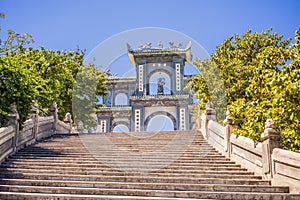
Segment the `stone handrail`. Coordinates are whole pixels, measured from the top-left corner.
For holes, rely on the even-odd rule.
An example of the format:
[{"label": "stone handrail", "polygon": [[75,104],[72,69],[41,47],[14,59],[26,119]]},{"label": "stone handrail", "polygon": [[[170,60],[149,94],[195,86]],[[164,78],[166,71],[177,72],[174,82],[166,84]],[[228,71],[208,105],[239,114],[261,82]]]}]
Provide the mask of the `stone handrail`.
[{"label": "stone handrail", "polygon": [[35,139],[34,136],[33,132],[34,124],[31,118],[30,120],[28,120],[24,123],[23,128],[19,133],[17,139],[17,145],[16,143],[17,148],[18,148],[24,145],[26,146],[31,143]]},{"label": "stone handrail", "polygon": [[15,131],[14,128],[15,127],[10,126],[6,127],[0,128],[0,147],[1,151],[0,158],[0,162],[10,155],[14,151],[13,144],[13,140],[15,135]]},{"label": "stone handrail", "polygon": [[[49,107],[49,116],[45,117],[38,117],[38,110],[36,109],[32,110],[32,113],[27,121],[25,121],[22,127],[22,130],[19,130],[18,115],[17,113],[9,115],[10,126],[0,128],[0,163],[5,160],[8,156],[12,155],[20,149],[32,144],[41,139],[46,138],[56,133],[71,133],[72,127],[71,123],[66,123],[58,120],[57,115],[57,108],[52,109],[52,114]],[[54,104],[51,106],[55,106]]]},{"label": "stone handrail", "polygon": [[72,131],[72,124],[70,123],[66,123],[59,120],[58,119],[56,126],[56,133],[71,133]]},{"label": "stone handrail", "polygon": [[39,119],[39,124],[37,134],[37,140],[48,137],[55,133],[54,117],[52,116],[47,116],[49,117],[44,117]]},{"label": "stone handrail", "polygon": [[276,185],[289,185],[292,191],[296,193],[300,193],[300,153],[292,152],[278,148],[273,149],[272,160],[272,165],[274,172],[273,183]]},{"label": "stone handrail", "polygon": [[[198,127],[197,127],[209,144],[213,146],[219,152],[242,166],[267,180],[271,180],[273,185],[290,186],[290,193],[300,193],[300,153],[293,152],[281,149],[282,148],[276,148],[276,144],[279,144],[275,136],[276,135],[270,135],[273,137],[265,137],[266,132],[271,131],[268,126],[262,135],[265,142],[255,142],[248,138],[241,136],[237,136],[231,132],[233,128],[231,124],[225,122],[225,127],[214,121],[215,117],[212,117],[208,112],[199,116]],[[274,134],[275,133],[272,128],[273,132],[270,133]]]}]

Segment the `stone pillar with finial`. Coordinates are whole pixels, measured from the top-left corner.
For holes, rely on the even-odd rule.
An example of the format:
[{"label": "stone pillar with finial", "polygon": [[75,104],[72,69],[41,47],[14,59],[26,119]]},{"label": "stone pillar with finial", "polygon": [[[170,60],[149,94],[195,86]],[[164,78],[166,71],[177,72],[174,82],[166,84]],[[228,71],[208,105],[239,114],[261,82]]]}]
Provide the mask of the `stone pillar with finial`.
[{"label": "stone pillar with finial", "polygon": [[15,132],[12,144],[13,150],[14,151],[16,151],[17,147],[19,131],[19,115],[17,110],[17,106],[15,102],[10,106],[11,113],[8,114],[8,115],[10,126],[14,127],[15,131],[14,134]]},{"label": "stone pillar with finial", "polygon": [[208,124],[209,120],[216,120],[216,111],[215,111],[213,103],[210,101],[208,101],[206,105],[205,116],[205,132],[204,136],[207,140],[209,136],[208,129]]},{"label": "stone pillar with finial", "polygon": [[262,146],[262,153],[263,173],[263,178],[269,180],[273,178],[273,174],[274,172],[272,168],[272,157],[273,149],[276,148],[280,148],[281,146],[280,137],[280,133],[277,128],[273,119],[267,119],[265,123],[265,129],[263,133],[261,135],[262,141],[263,139]]},{"label": "stone pillar with finial", "polygon": [[214,120],[215,122],[216,118],[216,111],[215,111],[213,103],[210,101],[208,101],[206,105],[206,108],[205,113],[207,117],[208,120]]},{"label": "stone pillar with finial", "polygon": [[38,113],[39,115],[38,103],[36,102],[35,101],[31,109],[31,113],[30,117],[32,120],[34,124],[33,131],[33,139],[35,139],[36,140],[38,132],[39,120],[39,118]]},{"label": "stone pillar with finial", "polygon": [[84,125],[82,121],[79,121],[77,124],[76,129],[78,133],[82,133],[84,129]]},{"label": "stone pillar with finial", "polygon": [[64,118],[64,123],[68,124],[69,126],[69,133],[71,133],[72,129],[72,124],[73,120],[72,122],[72,117],[70,113],[69,112],[67,113],[66,114]]},{"label": "stone pillar with finial", "polygon": [[230,137],[232,132],[233,126],[233,119],[230,115],[230,111],[228,109],[226,112],[226,117],[224,121],[224,126],[225,124],[224,131],[224,139],[225,143],[224,146],[225,154],[229,159],[230,157],[231,152],[231,148]]},{"label": "stone pillar with finial", "polygon": [[56,125],[58,121],[58,112],[57,105],[55,101],[53,101],[53,102],[49,108],[48,110],[48,114],[49,116],[53,116],[54,120],[53,127],[53,132],[57,131],[56,130]]}]

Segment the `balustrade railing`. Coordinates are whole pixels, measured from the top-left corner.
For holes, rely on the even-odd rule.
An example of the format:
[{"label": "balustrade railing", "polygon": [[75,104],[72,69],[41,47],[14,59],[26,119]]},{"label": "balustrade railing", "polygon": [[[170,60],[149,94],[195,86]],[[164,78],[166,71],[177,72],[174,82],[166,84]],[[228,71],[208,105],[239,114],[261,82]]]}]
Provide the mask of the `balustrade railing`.
[{"label": "balustrade railing", "polygon": [[30,118],[24,122],[21,130],[19,130],[19,116],[17,112],[16,106],[12,106],[12,113],[8,115],[10,124],[8,127],[4,127],[0,128],[0,163],[8,157],[16,152],[20,149],[34,143],[39,140],[50,136],[56,133],[71,133],[72,129],[72,120],[70,120],[70,116],[65,118],[65,122],[59,121],[57,113],[57,107],[55,101],[49,108],[48,116],[43,117],[39,117],[39,110],[37,105],[35,104],[31,110]]},{"label": "balustrade railing", "polygon": [[232,133],[233,127],[232,122],[233,120],[230,116],[229,112],[226,113],[226,118],[224,121],[224,127],[215,121],[216,117],[216,113],[212,106],[207,105],[205,113],[198,115],[197,129],[201,132],[203,136],[214,148],[227,157],[244,167],[267,180],[271,180],[272,184],[276,185],[289,186],[291,193],[300,193],[300,153],[288,151],[281,148],[280,135],[273,120],[272,119],[268,119],[265,124],[265,129],[261,136],[263,142],[256,142],[248,138],[242,136],[238,136]]}]

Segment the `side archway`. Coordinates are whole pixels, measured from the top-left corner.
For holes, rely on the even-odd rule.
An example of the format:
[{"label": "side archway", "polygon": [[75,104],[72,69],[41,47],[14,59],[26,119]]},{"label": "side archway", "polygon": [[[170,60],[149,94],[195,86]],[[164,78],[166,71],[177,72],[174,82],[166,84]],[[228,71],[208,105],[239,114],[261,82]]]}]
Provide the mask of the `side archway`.
[{"label": "side archway", "polygon": [[129,127],[129,123],[124,121],[119,121],[115,122],[112,124],[111,131],[114,132],[128,132],[130,131]]}]

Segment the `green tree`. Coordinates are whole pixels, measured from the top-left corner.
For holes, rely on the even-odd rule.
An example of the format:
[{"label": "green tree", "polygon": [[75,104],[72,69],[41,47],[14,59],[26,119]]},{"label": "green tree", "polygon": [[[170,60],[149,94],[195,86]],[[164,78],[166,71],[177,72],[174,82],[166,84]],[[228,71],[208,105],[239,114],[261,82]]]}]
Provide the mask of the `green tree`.
[{"label": "green tree", "polygon": [[[35,86],[39,84],[39,82],[44,82],[40,77],[36,77],[28,68],[22,67],[22,60],[20,54],[18,53],[20,49],[23,49],[25,45],[28,45],[33,42],[31,35],[27,34],[19,35],[21,34],[15,34],[12,30],[8,30],[8,37],[6,40],[0,39],[0,88],[1,92],[0,99],[0,127],[8,125],[7,114],[11,112],[10,107],[11,103],[16,103],[20,118],[20,127],[26,119],[30,111],[32,102],[37,98],[38,92]],[[0,14],[3,18],[6,15],[2,13]]]},{"label": "green tree", "polygon": [[[300,30],[296,31],[294,44],[290,44],[291,39],[283,39],[283,36],[276,33],[272,33],[271,29],[258,33],[253,33],[249,30],[241,36],[235,35],[228,38],[216,49],[216,53],[211,55],[211,61],[218,69],[224,84],[227,100],[227,106],[235,120],[234,121],[237,128],[233,131],[239,135],[243,135],[260,142],[260,136],[264,129],[264,123],[267,118],[273,118],[282,134],[282,141],[284,148],[296,151],[300,151],[300,108],[299,110],[300,84],[299,46],[300,40]],[[207,90],[201,90],[201,88],[205,88],[203,84],[203,80],[199,80],[201,95],[205,97]],[[215,73],[209,72],[210,76]],[[205,81],[206,85],[209,82]],[[212,93],[209,88],[209,93]]]},{"label": "green tree", "polygon": [[88,129],[96,126],[96,121],[94,118],[97,99],[96,96],[104,96],[107,89],[104,85],[105,83],[105,74],[102,70],[97,69],[92,65],[83,65],[79,70],[76,77],[76,80],[74,84],[73,95],[73,111],[75,123],[78,124],[79,121],[83,122],[86,129]]},{"label": "green tree", "polygon": [[290,45],[288,49],[284,52],[288,57],[288,62],[285,62],[279,74],[275,77],[273,77],[267,85],[269,90],[273,92],[274,98],[272,102],[274,108],[269,111],[271,116],[275,119],[281,131],[282,135],[282,142],[285,148],[291,150],[300,152],[300,90],[300,28],[295,33],[295,43]]},{"label": "green tree", "polygon": [[[84,52],[79,50],[71,51],[61,51],[47,50],[43,47],[35,49],[30,46],[33,41],[31,34],[16,34],[13,30],[8,30],[8,38],[0,40],[0,86],[1,92],[0,100],[1,104],[0,111],[1,126],[6,125],[6,117],[9,112],[10,104],[16,101],[18,110],[20,117],[20,125],[25,121],[31,108],[33,100],[38,101],[40,107],[46,110],[53,101],[56,101],[59,109],[59,118],[62,119],[66,112],[72,112],[73,85],[78,72],[82,72],[87,67],[83,67],[83,62]],[[103,94],[106,89],[103,85],[106,73],[96,70],[97,72],[93,78],[98,85],[96,85],[98,94]]]},{"label": "green tree", "polygon": [[[279,71],[278,65],[282,64],[282,60],[278,60],[272,57],[266,58],[264,53],[266,49],[272,49],[273,51],[282,50],[286,48],[290,41],[290,39],[284,40],[283,35],[279,35],[271,32],[271,28],[259,33],[253,33],[249,30],[244,33],[241,37],[237,34],[226,39],[221,45],[216,48],[216,53],[211,55],[212,60],[218,68],[223,79],[227,98],[229,104],[240,98],[253,98],[246,94],[246,88],[250,85],[252,78],[266,72],[263,70],[272,70]],[[261,65],[261,62],[265,62],[265,65]]]},{"label": "green tree", "polygon": [[227,106],[225,93],[224,92],[224,86],[223,81],[221,76],[220,78],[219,70],[212,61],[208,59],[201,61],[198,58],[192,65],[196,66],[200,73],[199,75],[193,76],[185,87],[190,89],[192,93],[196,93],[198,99],[200,100],[198,104],[199,108],[204,111],[207,102],[210,101],[213,103],[217,114],[217,122],[221,122],[225,119],[226,106]]},{"label": "green tree", "polygon": [[34,75],[30,73],[29,69],[19,67],[20,61],[11,59],[8,57],[0,57],[0,92],[1,90],[0,99],[0,127],[5,126],[8,124],[7,116],[10,112],[10,106],[12,103],[16,103],[17,107],[20,117],[20,125],[26,120],[31,108],[32,101],[36,99],[38,93],[35,88],[36,81],[38,81]]},{"label": "green tree", "polygon": [[84,53],[77,50],[75,51],[61,51],[47,50],[43,48],[37,49],[30,48],[22,52],[22,60],[25,64],[22,66],[30,65],[29,68],[32,72],[43,79],[43,83],[38,83],[40,84],[36,86],[39,90],[39,95],[37,99],[41,107],[45,109],[52,103],[50,102],[56,101],[59,109],[59,118],[63,118],[64,114],[67,112],[71,112],[72,102],[72,92],[74,80],[79,69],[82,65]]},{"label": "green tree", "polygon": [[34,84],[36,91],[37,89],[38,94],[36,98],[41,108],[47,109],[50,104],[54,101],[56,101],[59,108],[59,117],[62,118],[66,112],[71,112],[72,98],[72,91],[74,80],[79,69],[81,67],[84,55],[84,52],[76,51],[61,51],[47,50],[42,47],[38,49],[30,48],[32,47],[27,48],[20,46],[15,50],[7,52],[1,57],[6,57],[7,59],[14,60],[18,62],[18,66],[14,66],[17,68],[23,68],[27,69],[30,74],[34,75],[33,79],[35,79]]}]

